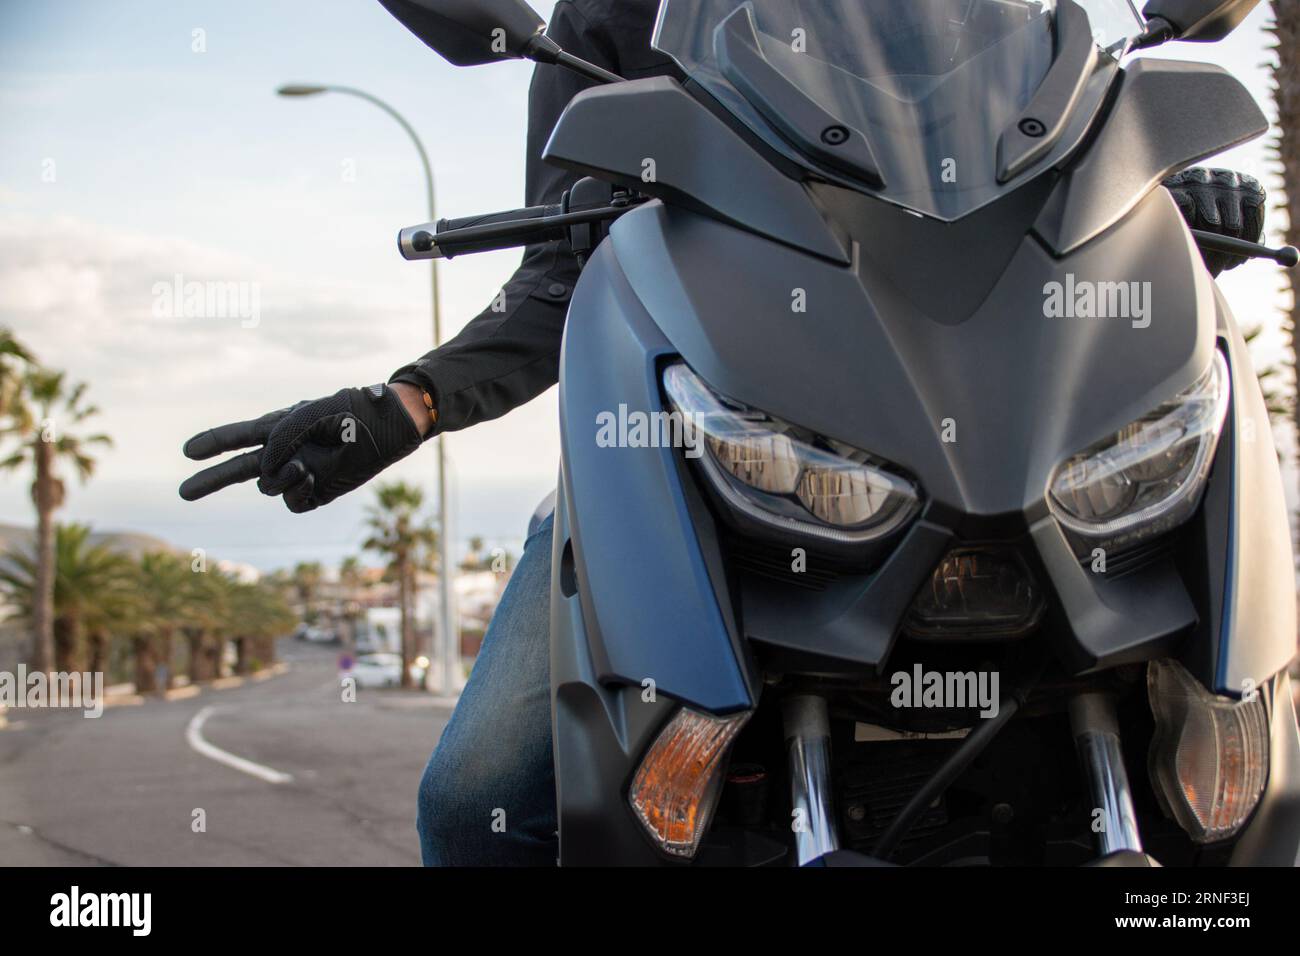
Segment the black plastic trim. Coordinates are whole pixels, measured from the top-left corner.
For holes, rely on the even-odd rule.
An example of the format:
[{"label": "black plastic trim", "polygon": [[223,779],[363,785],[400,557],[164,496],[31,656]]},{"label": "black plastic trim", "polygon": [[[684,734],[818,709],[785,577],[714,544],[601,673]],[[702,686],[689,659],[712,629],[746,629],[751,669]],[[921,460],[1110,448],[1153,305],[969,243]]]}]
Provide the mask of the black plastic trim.
[{"label": "black plastic trim", "polygon": [[1115,99],[1093,142],[1060,181],[1033,228],[1057,257],[1070,253],[1120,221],[1170,173],[1265,133],[1269,122],[1244,86],[1222,68],[1202,63],[1146,59],[1125,68]]},{"label": "black plastic trim", "polygon": [[851,260],[802,184],[783,175],[672,78],[656,77],[586,90],[574,98],[566,109],[542,156],[551,164],[626,187],[842,265]]},{"label": "black plastic trim", "polygon": [[[1045,157],[1059,142],[1098,62],[1098,50],[1093,40],[1086,12],[1073,0],[1061,0],[1057,7],[1054,21],[1056,53],[1053,65],[1029,104],[1003,132],[998,145],[999,183],[1006,183]],[[1044,131],[1035,136],[1024,131],[1032,120],[1040,123]]]}]

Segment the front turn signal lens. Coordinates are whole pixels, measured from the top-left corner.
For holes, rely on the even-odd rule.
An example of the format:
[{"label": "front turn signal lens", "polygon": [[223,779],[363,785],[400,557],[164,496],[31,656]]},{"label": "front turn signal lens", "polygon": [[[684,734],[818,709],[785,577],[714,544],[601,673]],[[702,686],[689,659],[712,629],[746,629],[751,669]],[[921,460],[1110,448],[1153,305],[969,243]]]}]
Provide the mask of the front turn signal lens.
[{"label": "front turn signal lens", "polygon": [[1156,726],[1148,762],[1153,788],[1169,813],[1196,843],[1211,843],[1232,837],[1241,829],[1259,802],[1269,772],[1268,721],[1261,695],[1241,702],[1212,694],[1175,660],[1160,660],[1148,664],[1148,692]]},{"label": "front turn signal lens", "polygon": [[723,757],[748,718],[749,712],[728,717],[718,717],[683,708],[674,716],[660,733],[639,767],[629,791],[629,802],[637,817],[655,843],[667,854],[690,859],[695,855],[712,816],[721,787]]}]

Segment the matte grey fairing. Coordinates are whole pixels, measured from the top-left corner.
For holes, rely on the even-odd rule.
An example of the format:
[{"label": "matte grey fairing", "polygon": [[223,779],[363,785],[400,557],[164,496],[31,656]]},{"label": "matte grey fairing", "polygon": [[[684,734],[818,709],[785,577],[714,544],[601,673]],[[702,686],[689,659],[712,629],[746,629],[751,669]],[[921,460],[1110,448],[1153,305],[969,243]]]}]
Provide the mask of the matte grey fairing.
[{"label": "matte grey fairing", "polygon": [[605,242],[596,251],[575,291],[567,323],[560,370],[561,435],[565,532],[556,534],[557,574],[581,610],[586,643],[601,681],[640,685],[719,714],[751,709],[756,696],[744,667],[744,649],[722,586],[711,519],[696,503],[694,487],[681,479],[680,448],[610,446],[598,436],[601,417],[661,411],[660,368],[674,350],[628,283],[612,246]]},{"label": "matte grey fairing", "polygon": [[[1081,671],[1163,653],[1218,611],[1187,592],[1188,571],[1161,557],[1120,576],[1088,573],[1045,506],[1045,490],[1054,467],[1191,385],[1209,365],[1220,322],[1212,283],[1172,201],[1154,185],[1162,173],[1256,133],[1262,117],[1238,82],[1211,67],[1149,62],[1130,66],[1104,119],[1118,119],[1125,136],[1095,135],[1065,173],[1027,176],[1023,187],[953,224],[916,216],[861,191],[814,181],[797,186],[773,158],[672,80],[640,81],[583,93],[569,106],[546,151],[548,161],[641,189],[664,200],[625,216],[613,229],[611,264],[668,345],[727,396],[886,459],[919,481],[926,510],[911,528],[857,557],[857,574],[832,574],[816,602],[771,580],[746,589],[745,628],[759,622],[760,638],[878,667],[887,655],[908,600],[953,540],[1017,540],[1055,587],[1063,657]],[[1149,284],[1153,305],[1148,321],[1050,318],[1043,313],[1047,285],[1077,281]],[[1211,654],[1197,672],[1220,685],[1239,669],[1254,671],[1277,658],[1273,650],[1248,667]],[[593,286],[613,281],[594,261],[582,281]],[[1192,96],[1208,97],[1213,109],[1186,110]],[[656,159],[654,178],[638,181],[647,159]]]},{"label": "matte grey fairing", "polygon": [[[1130,146],[1095,137],[1078,175],[1041,175],[987,208],[950,224],[913,216],[862,191],[789,179],[755,147],[670,80],[585,93],[570,107],[547,152],[564,166],[636,188],[644,159],[658,157],[657,180],[639,187],[660,199],[623,216],[591,258],[571,302],[561,369],[563,476],[556,526],[552,672],[560,821],[567,859],[647,859],[644,833],[621,800],[642,753],[679,703],[723,714],[756,706],[761,686],[755,658],[774,648],[803,655],[816,671],[882,669],[895,649],[910,602],[949,547],[962,542],[999,542],[1018,550],[1050,596],[1038,637],[1076,674],[1174,654],[1206,685],[1230,695],[1271,679],[1291,657],[1295,623],[1286,517],[1267,418],[1241,337],[1169,195],[1151,186],[1160,171],[1216,150],[1215,135],[1237,137],[1255,118],[1206,120],[1186,136],[1158,127]],[[596,448],[596,414],[618,408],[662,412],[661,368],[679,357],[726,396],[885,459],[917,481],[925,503],[919,516],[893,536],[849,554],[757,528],[721,503],[678,450]],[[1095,573],[1077,539],[1069,539],[1046,505],[1047,484],[1055,467],[1192,385],[1209,365],[1217,347],[1229,356],[1234,392],[1229,418],[1200,511],[1159,547],[1121,557],[1106,573]],[[1150,283],[1150,320],[1050,317],[1043,311],[1047,286],[1072,281]],[[1286,828],[1300,783],[1292,762],[1271,777],[1265,829]],[[1153,89],[1170,97],[1195,70],[1172,70],[1120,87],[1155,124]],[[809,549],[806,577],[775,573],[794,545]],[[1067,214],[1083,194],[1099,204],[1094,216]],[[1297,742],[1275,725],[1275,743],[1292,756]],[[646,680],[653,681],[654,705],[640,706]]]},{"label": "matte grey fairing", "polygon": [[553,567],[562,571],[552,576],[552,633],[561,639],[552,640],[550,668],[553,688],[552,714],[558,815],[565,865],[598,864],[616,859],[627,865],[647,865],[662,861],[629,814],[610,813],[612,808],[625,806],[624,790],[629,773],[675,705],[667,695],[646,701],[639,683],[611,686],[598,661],[599,635],[589,633],[578,594],[566,584],[563,568],[572,568],[574,530],[570,520],[572,489],[562,470],[557,496],[553,530]]},{"label": "matte grey fairing", "polygon": [[[917,288],[871,243],[855,245],[855,264],[843,268],[690,212],[654,204],[624,217],[588,268],[571,311],[563,372],[566,484],[576,532],[578,577],[585,578],[602,679],[635,683],[653,674],[663,692],[704,705],[735,706],[742,655],[740,636],[877,668],[887,659],[910,601],[947,548],[958,541],[1006,541],[1028,554],[1057,600],[1051,636],[1065,662],[1080,672],[1170,653],[1197,633],[1202,647],[1242,645],[1243,651],[1203,651],[1197,671],[1208,684],[1222,685],[1247,672],[1261,682],[1285,664],[1280,578],[1274,573],[1243,573],[1255,560],[1290,567],[1269,524],[1270,503],[1257,515],[1229,501],[1230,526],[1258,555],[1229,569],[1203,571],[1233,609],[1249,606],[1275,622],[1266,630],[1245,610],[1225,614],[1236,640],[1220,643],[1215,610],[1193,600],[1193,574],[1166,554],[1111,576],[1091,573],[1046,507],[1045,491],[1055,466],[1191,385],[1209,364],[1219,330],[1233,328],[1171,199],[1159,191],[1101,240],[1058,260],[1030,237],[1013,245],[1001,276],[970,314],[928,312]],[[918,480],[926,502],[919,520],[846,571],[828,557],[836,572],[815,598],[790,581],[739,579],[734,591],[711,565],[720,554],[710,514],[690,511],[698,483],[665,465],[665,449],[593,450],[594,415],[602,408],[664,409],[654,386],[655,369],[676,354],[725,395],[885,458]],[[1150,282],[1153,306],[1149,327],[1135,328],[1132,320],[1047,318],[1043,313],[1043,286],[1066,278]],[[1272,446],[1263,438],[1246,464],[1215,470],[1266,486],[1279,480],[1266,469]],[[1258,388],[1227,334],[1241,409],[1259,402]],[[845,229],[902,243],[909,237],[846,205],[840,213],[866,217]],[[635,551],[614,559],[627,523],[654,522]],[[930,256],[960,263],[960,249],[944,249],[942,234],[925,234]],[[693,631],[676,662],[666,650],[685,625]],[[632,633],[663,617],[650,640]],[[650,512],[625,511],[630,495]],[[791,308],[800,289],[808,311]],[[955,427],[955,441],[944,442],[945,426]]]},{"label": "matte grey fairing", "polygon": [[[679,701],[720,712],[758,703],[748,641],[780,646],[849,667],[880,667],[890,655],[909,602],[947,548],[961,540],[1005,541],[1021,549],[1052,594],[1053,609],[1041,633],[1068,667],[1080,672],[1174,653],[1210,687],[1237,694],[1246,675],[1263,687],[1290,657],[1294,620],[1280,482],[1259,391],[1241,338],[1168,196],[1158,191],[1100,241],[1057,261],[1029,236],[1014,245],[1001,278],[967,317],[925,312],[904,277],[857,244],[855,264],[843,268],[690,212],[652,204],[623,218],[594,256],[574,296],[562,363],[563,470],[556,518],[552,669],[559,811],[566,861],[658,860],[629,812],[614,813],[640,758]],[[729,396],[888,457],[916,477],[927,500],[923,514],[856,568],[836,559],[820,593],[734,567],[730,520],[678,452],[662,449],[596,449],[594,413],[626,403],[634,410],[663,411],[656,373],[678,355]],[[1178,546],[1110,574],[1096,575],[1077,555],[1043,502],[1048,477],[1054,465],[1194,382],[1218,346],[1230,358],[1235,398],[1202,510],[1172,539]],[[1049,319],[1042,315],[1042,285],[1070,273],[1152,282],[1156,308],[1147,329],[1113,319]],[[1266,829],[1287,828],[1300,783],[1291,770],[1271,777]],[[808,312],[791,311],[789,292],[796,282],[808,295]],[[946,416],[957,424],[957,442],[943,443],[940,424]],[[1278,733],[1273,746],[1295,751],[1294,735]],[[935,257],[962,258],[940,244],[928,247]],[[644,697],[645,678],[654,680],[654,700]]]},{"label": "matte grey fairing", "polygon": [[1228,443],[1215,466],[1226,472],[1221,480],[1229,486],[1227,494],[1226,546],[1217,553],[1224,556],[1222,616],[1216,622],[1217,640],[1213,642],[1215,690],[1237,696],[1284,668],[1295,654],[1296,614],[1293,555],[1289,519],[1269,416],[1246,343],[1224,299],[1215,288],[1220,318],[1219,332],[1229,358],[1235,393],[1226,428]]},{"label": "matte grey fairing", "polygon": [[[624,217],[611,232],[616,255],[630,285],[677,350],[702,377],[726,396],[879,456],[920,480],[928,503],[925,514],[971,534],[999,527],[1023,530],[1045,512],[1044,495],[1052,470],[1066,458],[1123,427],[1192,384],[1210,365],[1216,320],[1213,290],[1171,197],[1161,191],[1111,235],[1059,260],[1023,233],[982,299],[966,316],[955,299],[940,313],[930,289],[961,286],[965,268],[980,271],[970,295],[979,296],[991,265],[965,244],[980,237],[955,236],[951,247],[942,228],[909,237],[886,206],[843,194],[835,211],[855,240],[853,266],[840,268],[684,211],[655,204]],[[1149,328],[1135,328],[1128,319],[1044,318],[1045,286],[1072,276],[1078,281],[1151,283],[1154,309]],[[955,426],[956,440],[943,440],[947,424]]]},{"label": "matte grey fairing", "polygon": [[[1211,361],[1216,321],[1214,293],[1172,200],[1158,192],[1112,234],[1059,260],[1022,232],[991,290],[969,313],[932,311],[902,256],[890,260],[882,245],[914,250],[915,262],[943,262],[959,273],[968,257],[941,232],[924,233],[925,246],[911,245],[895,225],[877,220],[885,205],[840,203],[840,224],[854,239],[854,264],[844,269],[688,212],[655,204],[626,217],[612,230],[613,249],[626,280],[673,347],[700,375],[726,396],[884,458],[918,480],[926,500],[920,522],[901,536],[902,544],[875,573],[837,578],[837,591],[799,626],[763,628],[764,615],[745,619],[762,630],[750,637],[875,665],[883,663],[908,604],[948,545],[957,540],[1023,540],[1046,519],[1054,533],[1034,545],[1048,575],[1062,575],[1073,601],[1064,623],[1074,634],[1062,652],[1080,669],[1114,664],[1170,647],[1197,619],[1184,587],[1170,566],[1158,564],[1129,579],[1090,581],[1047,512],[1045,493],[1052,471],[1070,455],[1113,433],[1195,382]],[[1043,287],[1072,274],[1079,280],[1151,282],[1154,307],[1149,327],[1135,329],[1129,320],[1045,318]],[[779,618],[782,604],[795,612],[808,604],[770,587],[755,594]],[[791,308],[797,295],[806,302],[806,313]]]}]

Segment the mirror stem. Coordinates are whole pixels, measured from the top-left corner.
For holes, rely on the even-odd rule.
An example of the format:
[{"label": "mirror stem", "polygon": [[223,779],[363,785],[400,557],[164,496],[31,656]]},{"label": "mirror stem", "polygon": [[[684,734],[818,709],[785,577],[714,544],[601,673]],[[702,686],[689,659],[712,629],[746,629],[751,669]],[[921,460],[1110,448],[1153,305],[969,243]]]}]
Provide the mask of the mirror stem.
[{"label": "mirror stem", "polygon": [[1131,49],[1136,50],[1158,46],[1174,38],[1175,31],[1172,25],[1161,17],[1153,17],[1147,21],[1146,31],[1134,41]]},{"label": "mirror stem", "polygon": [[566,52],[558,44],[543,33],[539,33],[533,38],[524,54],[526,58],[539,63],[562,66],[596,82],[608,84],[624,82],[624,78],[587,61]]},{"label": "mirror stem", "polygon": [[557,62],[559,66],[563,66],[595,81],[608,84],[625,82],[624,78],[589,62],[565,52],[560,52]]}]

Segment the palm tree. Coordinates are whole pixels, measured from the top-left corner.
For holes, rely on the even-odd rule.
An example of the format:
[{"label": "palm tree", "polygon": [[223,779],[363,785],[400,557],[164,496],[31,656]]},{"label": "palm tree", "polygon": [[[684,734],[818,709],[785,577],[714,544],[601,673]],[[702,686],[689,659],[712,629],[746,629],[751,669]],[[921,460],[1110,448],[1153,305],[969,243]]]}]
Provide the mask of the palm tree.
[{"label": "palm tree", "polygon": [[468,552],[460,565],[461,569],[467,571],[477,571],[483,569],[485,562],[482,553],[486,546],[484,538],[476,535],[470,537],[469,542]]},{"label": "palm tree", "polygon": [[401,622],[402,687],[412,687],[411,664],[414,657],[414,604],[416,588],[416,572],[425,557],[437,548],[437,532],[419,512],[423,504],[423,491],[417,487],[399,482],[379,486],[376,491],[377,505],[368,510],[369,537],[363,548],[387,556],[389,576],[398,582]]},{"label": "palm tree", "polygon": [[[70,524],[57,526],[55,537],[55,571],[53,605],[54,669],[63,672],[104,670],[107,662],[107,643],[115,620],[124,618],[129,599],[125,583],[132,567],[128,557],[105,546],[90,544],[90,529],[85,525]],[[38,601],[38,560],[33,550],[10,552],[0,570],[0,587],[23,616],[29,619]]]},{"label": "palm tree", "polygon": [[[1300,245],[1300,3],[1295,0],[1273,0],[1273,22],[1266,28],[1273,34],[1277,60],[1272,71],[1274,101],[1277,111],[1278,134],[1270,145],[1273,156],[1280,165],[1286,197],[1280,207],[1286,213],[1287,225],[1283,232],[1284,243],[1291,245]],[[1293,368],[1300,362],[1300,286],[1284,272],[1284,281],[1289,281],[1292,297],[1285,328],[1290,338]],[[1300,402],[1294,402],[1291,411],[1300,430]]]},{"label": "palm tree", "polygon": [[287,601],[274,585],[266,582],[251,584],[231,582],[227,604],[228,623],[225,628],[235,641],[237,656],[236,673],[246,675],[273,663],[275,655],[275,640],[293,626],[295,616]]},{"label": "palm tree", "polygon": [[296,599],[297,591],[291,574],[287,569],[279,568],[263,578],[261,583],[270,588],[283,598],[287,603],[292,604]]},{"label": "palm tree", "polygon": [[230,629],[234,624],[230,607],[235,581],[215,569],[202,573],[191,573],[185,589],[186,605],[182,613],[180,629],[188,645],[189,657],[189,675],[191,682],[198,683],[209,681],[220,677],[222,652]]},{"label": "palm tree", "polygon": [[304,620],[314,621],[313,608],[323,577],[323,568],[319,562],[300,562],[294,567],[291,580],[298,600],[303,609],[302,613]]},{"label": "palm tree", "polygon": [[[175,635],[185,621],[189,606],[191,578],[195,576],[188,562],[175,554],[159,551],[143,555],[136,566],[136,590],[141,600],[141,614],[131,636],[136,668],[135,682],[138,693],[148,693],[167,689],[171,682],[171,662]],[[166,686],[159,687],[158,672],[160,664],[167,668]]]},{"label": "palm tree", "polygon": [[339,564],[339,578],[340,584],[345,590],[352,591],[359,589],[363,585],[364,576],[359,557],[354,555],[344,558]]},{"label": "palm tree", "polygon": [[123,555],[121,567],[111,581],[83,609],[88,659],[87,669],[93,673],[109,673],[113,656],[114,638],[126,638],[138,624],[142,607],[140,596],[135,587],[137,576],[135,563]]},{"label": "palm tree", "polygon": [[8,416],[18,398],[22,377],[20,370],[23,364],[33,364],[35,360],[32,354],[14,337],[9,329],[0,328],[0,419]]},{"label": "palm tree", "polygon": [[0,462],[0,469],[11,470],[30,464],[34,472],[32,495],[37,514],[35,595],[31,618],[33,628],[32,665],[34,669],[49,670],[53,661],[55,540],[54,513],[64,502],[65,488],[57,473],[60,460],[69,460],[83,482],[93,474],[95,461],[87,451],[93,445],[112,445],[108,435],[94,434],[83,438],[75,436],[71,430],[99,412],[96,407],[83,405],[86,388],[85,383],[69,384],[63,372],[31,367],[23,376],[20,397],[21,413],[10,416],[7,434],[18,438],[19,448]]},{"label": "palm tree", "polygon": [[509,551],[502,549],[487,550],[485,539],[480,536],[472,536],[469,540],[469,550],[460,566],[461,570],[472,572],[491,571],[501,573],[509,573],[514,566],[514,557]]},{"label": "palm tree", "polygon": [[355,646],[357,635],[357,622],[361,614],[361,605],[358,598],[365,585],[364,571],[357,556],[347,556],[340,564],[338,574],[341,593],[342,617],[347,623],[347,639],[350,646]]}]

